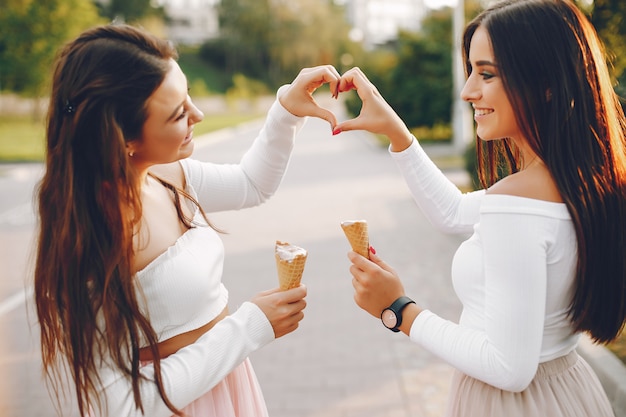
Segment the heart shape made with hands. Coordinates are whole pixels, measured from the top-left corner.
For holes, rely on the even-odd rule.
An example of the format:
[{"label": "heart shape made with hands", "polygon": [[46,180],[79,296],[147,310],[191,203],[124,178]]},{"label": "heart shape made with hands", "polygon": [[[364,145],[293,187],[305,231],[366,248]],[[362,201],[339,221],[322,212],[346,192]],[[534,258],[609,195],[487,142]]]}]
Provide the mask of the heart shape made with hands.
[{"label": "heart shape made with hands", "polygon": [[[303,69],[293,82],[281,101],[288,110],[295,115],[317,117],[329,122],[333,131],[333,135],[350,130],[365,130],[374,133],[384,134],[398,127],[399,118],[382,97],[376,88],[359,68],[352,68],[341,76],[331,65],[318,67]],[[362,103],[359,114],[354,118],[338,122],[337,118],[332,109],[333,103],[327,100],[331,98],[336,100],[341,93],[349,92],[355,90]],[[329,85],[331,93],[330,98],[317,90],[325,84]]]}]

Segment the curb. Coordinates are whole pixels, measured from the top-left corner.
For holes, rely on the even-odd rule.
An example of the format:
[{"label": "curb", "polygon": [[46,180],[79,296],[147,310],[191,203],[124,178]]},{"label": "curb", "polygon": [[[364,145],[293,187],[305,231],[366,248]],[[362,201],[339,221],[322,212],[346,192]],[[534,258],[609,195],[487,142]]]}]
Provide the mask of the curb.
[{"label": "curb", "polygon": [[615,413],[615,417],[626,417],[626,365],[609,350],[603,345],[594,344],[588,336],[584,335],[581,339],[579,344],[578,353],[586,360],[596,373],[609,399]]}]

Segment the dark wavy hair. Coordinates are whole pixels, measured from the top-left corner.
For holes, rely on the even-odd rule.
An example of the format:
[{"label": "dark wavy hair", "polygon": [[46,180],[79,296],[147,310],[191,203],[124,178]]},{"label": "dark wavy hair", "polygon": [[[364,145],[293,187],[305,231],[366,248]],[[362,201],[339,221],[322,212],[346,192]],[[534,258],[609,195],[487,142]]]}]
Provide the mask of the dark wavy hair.
[{"label": "dark wavy hair", "polygon": [[131,381],[136,407],[143,410],[140,394],[139,349],[141,340],[148,343],[155,359],[155,382],[161,397],[173,413],[181,414],[168,399],[163,386],[155,332],[139,307],[131,269],[133,254],[133,236],[141,216],[139,180],[127,154],[127,141],[139,138],[147,114],[146,101],[162,82],[177,54],[172,44],[131,26],[123,25],[108,25],[87,30],[61,50],[54,68],[52,89],[47,122],[46,172],[40,184],[38,197],[40,225],[34,281],[36,306],[41,332],[41,348],[45,374],[57,394],[62,383],[61,363],[66,364],[73,379],[80,415],[85,416],[93,406],[102,409],[104,404],[98,393],[101,383],[98,373],[99,361],[106,355]]},{"label": "dark wavy hair", "polygon": [[[504,0],[485,10],[468,25],[463,36],[463,52],[468,75],[471,70],[468,60],[471,38],[479,26],[487,30],[508,98],[516,111],[518,125],[533,151],[545,162],[571,215],[577,236],[578,258],[576,273],[576,287],[569,313],[576,331],[587,331],[596,342],[610,342],[618,336],[626,321],[626,153],[624,113],[612,85],[603,48],[594,28],[584,14],[568,0]],[[479,176],[485,188],[496,182],[503,160],[506,165],[505,172],[516,172],[520,165],[519,154],[510,140],[482,142],[478,137]]]}]

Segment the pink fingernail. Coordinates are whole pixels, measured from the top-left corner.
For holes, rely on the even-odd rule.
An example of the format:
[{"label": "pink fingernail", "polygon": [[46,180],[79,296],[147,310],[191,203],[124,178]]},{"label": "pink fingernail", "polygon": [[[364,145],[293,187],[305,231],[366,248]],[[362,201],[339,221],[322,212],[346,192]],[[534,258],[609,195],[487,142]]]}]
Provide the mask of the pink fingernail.
[{"label": "pink fingernail", "polygon": [[339,128],[335,129],[334,129],[332,133],[333,135],[333,136],[338,134],[342,132],[343,131]]},{"label": "pink fingernail", "polygon": [[369,249],[372,254],[376,254],[376,250],[371,246],[370,245]]}]

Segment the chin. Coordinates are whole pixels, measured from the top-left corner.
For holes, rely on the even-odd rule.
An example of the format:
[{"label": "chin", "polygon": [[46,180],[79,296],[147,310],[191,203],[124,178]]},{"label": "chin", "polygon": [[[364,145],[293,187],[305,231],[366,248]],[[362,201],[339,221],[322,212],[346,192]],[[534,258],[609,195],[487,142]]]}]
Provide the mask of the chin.
[{"label": "chin", "polygon": [[194,149],[194,145],[192,141],[179,151],[179,159],[184,159],[190,157],[192,154]]}]

